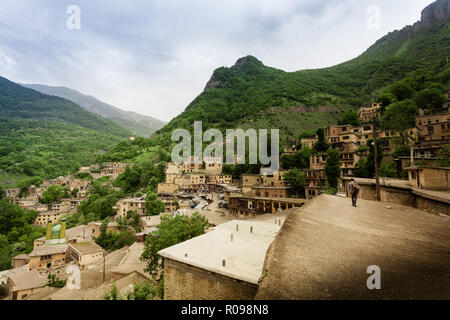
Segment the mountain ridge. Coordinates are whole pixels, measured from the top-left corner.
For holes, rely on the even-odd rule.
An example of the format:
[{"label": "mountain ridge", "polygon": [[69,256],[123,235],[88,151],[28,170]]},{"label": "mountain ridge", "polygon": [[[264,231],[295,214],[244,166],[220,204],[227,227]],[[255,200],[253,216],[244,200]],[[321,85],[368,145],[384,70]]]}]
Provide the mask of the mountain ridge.
[{"label": "mountain ridge", "polygon": [[203,121],[204,129],[212,127],[221,129],[250,126],[254,128],[279,128],[288,132],[286,136],[293,138],[303,131],[312,130],[311,122],[317,127],[337,123],[340,114],[330,113],[316,117],[313,112],[300,114],[296,112],[275,114],[271,117],[262,118],[262,114],[271,109],[294,109],[298,107],[312,108],[321,106],[336,107],[342,111],[358,107],[373,101],[390,85],[414,73],[437,74],[447,65],[446,59],[450,50],[450,10],[440,14],[440,8],[450,6],[450,0],[439,0],[422,10],[422,21],[387,34],[378,40],[358,57],[334,66],[318,69],[303,70],[288,72],[266,66],[254,56],[240,57],[233,66],[216,68],[205,88],[186,108],[182,113],[173,119],[163,128],[157,131],[157,136],[164,136],[167,141],[169,133],[176,128],[190,129],[194,121]]},{"label": "mountain ridge", "polygon": [[84,109],[90,112],[109,119],[121,126],[140,136],[149,136],[166,124],[165,122],[150,116],[142,115],[132,111],[126,111],[112,105],[108,104],[93,96],[84,94],[76,90],[61,86],[51,86],[39,84],[21,84],[22,86],[47,94],[64,98],[69,100],[79,105]]},{"label": "mountain ridge", "polygon": [[94,163],[98,155],[109,150],[119,142],[129,138],[131,133],[109,119],[96,115],[85,110],[73,102],[63,98],[49,95],[24,87],[0,76],[0,185],[15,186],[27,181],[35,183],[43,179],[52,178],[74,172],[80,166]]}]

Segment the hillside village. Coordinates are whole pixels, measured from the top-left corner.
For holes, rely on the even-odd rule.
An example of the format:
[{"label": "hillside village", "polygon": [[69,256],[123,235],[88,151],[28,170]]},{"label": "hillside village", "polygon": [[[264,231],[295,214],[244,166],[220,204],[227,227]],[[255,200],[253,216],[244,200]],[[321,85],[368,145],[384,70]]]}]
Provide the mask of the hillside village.
[{"label": "hillside village", "polygon": [[[230,174],[223,174],[222,158],[204,158],[202,164],[177,164],[168,162],[165,167],[165,181],[157,185],[157,200],[161,205],[156,213],[148,210],[145,194],[120,199],[113,208],[115,215],[104,221],[94,221],[67,229],[66,219],[77,212],[78,206],[88,199],[93,181],[113,181],[125,172],[128,164],[118,162],[104,163],[80,168],[78,174],[45,181],[39,186],[31,186],[25,191],[18,189],[6,189],[6,196],[23,209],[38,211],[33,225],[45,227],[45,236],[34,241],[34,249],[28,254],[20,254],[12,259],[10,270],[0,272],[0,279],[8,291],[8,299],[76,299],[83,298],[102,299],[105,290],[119,283],[126,289],[138,279],[144,281],[154,279],[145,269],[146,263],[140,259],[146,238],[158,229],[162,215],[192,215],[195,211],[209,219],[209,229],[207,234],[164,250],[159,253],[165,260],[165,299],[195,298],[253,298],[256,293],[266,251],[282,227],[288,212],[301,208],[328,190],[326,167],[327,153],[316,152],[310,155],[309,168],[303,170],[305,181],[303,194],[298,194],[285,178],[289,170],[282,170],[272,175],[242,174],[238,181]],[[394,161],[398,170],[405,179],[401,180],[383,178],[381,182],[381,200],[422,209],[435,214],[450,216],[449,177],[450,168],[435,166],[441,149],[450,143],[450,105],[445,103],[441,113],[428,115],[422,110],[416,120],[416,127],[408,129],[408,143],[412,146],[410,157],[388,158],[394,151],[394,141],[400,134],[374,128],[374,121],[380,118],[380,103],[374,103],[358,110],[359,126],[345,125],[328,127],[323,130],[325,140],[333,150],[339,150],[339,180],[337,193],[348,197],[348,184],[361,158],[368,155],[356,151],[376,138],[380,142],[385,161]],[[198,285],[185,279],[193,266],[223,278],[240,280],[240,286],[232,285],[219,292],[206,290],[198,296],[195,292]],[[59,280],[68,278],[67,270],[73,264],[80,268],[83,281],[80,290],[71,290],[48,287],[50,277],[57,274]],[[114,234],[126,229],[134,236],[131,243],[117,250],[106,250],[95,242],[103,233]],[[227,237],[227,232],[231,234],[231,242],[235,243],[237,250],[222,248],[228,257],[221,262],[224,268],[231,262],[232,266],[225,273],[211,262],[212,251],[220,261],[222,237]],[[366,200],[375,200],[375,180],[355,178],[362,190],[360,197]],[[41,202],[51,186],[60,186],[66,194],[60,200],[45,204]],[[321,139],[317,135],[300,139],[301,149],[314,147]],[[133,226],[122,224],[132,214],[136,215],[137,223]],[[283,151],[283,156],[295,154],[298,150],[294,147]],[[180,278],[187,280],[186,286],[180,287]],[[204,250],[210,252],[209,256],[197,255]],[[197,254],[182,254],[194,250]]]},{"label": "hillside village", "polygon": [[[450,66],[448,57],[450,0],[438,0],[422,11],[422,19],[412,26],[389,33],[357,58],[329,68],[288,72],[266,66],[254,56],[241,57],[233,66],[216,69],[204,90],[182,113],[149,137],[140,137],[128,130],[139,124],[131,118],[104,118],[81,108],[74,102],[32,90],[0,77],[0,108],[3,114],[0,138],[0,300],[211,300],[312,299],[450,299],[448,270],[450,265]],[[188,158],[184,163],[175,163],[170,156],[174,141],[169,138],[175,128],[190,131],[193,121],[203,121],[203,129],[252,128],[280,128],[280,169],[270,173],[260,164],[240,163],[242,156],[235,156],[233,164],[225,164],[221,157]],[[382,290],[369,288],[370,267],[377,267],[382,275]],[[359,192],[354,200],[351,192],[356,188]]]}]

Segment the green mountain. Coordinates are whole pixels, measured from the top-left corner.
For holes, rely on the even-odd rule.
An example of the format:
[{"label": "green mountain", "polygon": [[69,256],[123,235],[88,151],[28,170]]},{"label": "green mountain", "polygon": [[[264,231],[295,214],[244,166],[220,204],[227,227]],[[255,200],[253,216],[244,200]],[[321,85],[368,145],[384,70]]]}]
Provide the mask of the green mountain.
[{"label": "green mountain", "polygon": [[299,133],[337,122],[343,111],[374,101],[385,90],[392,84],[409,76],[423,76],[430,81],[448,64],[447,58],[450,54],[450,0],[438,0],[423,10],[421,21],[397,31],[392,32],[382,38],[357,58],[329,68],[291,72],[286,72],[266,66],[255,57],[249,56],[240,59],[230,68],[222,67],[215,70],[205,89],[183,112],[157,133],[160,140],[167,141],[175,128],[191,128],[193,121],[203,121],[203,128],[215,127],[220,128],[280,128],[284,141],[295,139]]},{"label": "green mountain", "polygon": [[71,101],[77,104],[86,110],[93,113],[109,119],[139,136],[148,137],[156,131],[164,126],[167,123],[149,116],[146,116],[133,112],[124,111],[111,105],[105,103],[94,97],[86,95],[72,89],[61,87],[56,87],[37,84],[21,84],[26,87],[49,95],[61,97]]},{"label": "green mountain", "polygon": [[93,163],[98,155],[107,151],[115,144],[129,137],[131,133],[110,120],[98,116],[86,111],[76,104],[65,99],[44,94],[21,86],[4,78],[0,77],[0,185],[15,185],[29,177],[49,178],[68,173],[78,166]]}]

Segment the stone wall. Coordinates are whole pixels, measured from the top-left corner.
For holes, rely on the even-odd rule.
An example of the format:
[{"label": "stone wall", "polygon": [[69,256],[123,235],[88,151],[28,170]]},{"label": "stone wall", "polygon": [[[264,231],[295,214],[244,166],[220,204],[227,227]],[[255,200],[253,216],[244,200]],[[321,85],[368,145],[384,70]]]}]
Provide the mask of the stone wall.
[{"label": "stone wall", "polygon": [[418,195],[417,194],[415,204],[415,208],[419,209],[435,214],[442,214],[450,216],[450,206],[447,204],[427,198],[422,197]]},{"label": "stone wall", "polygon": [[[423,210],[429,213],[436,214],[442,214],[450,216],[450,205],[441,201],[435,200],[416,193],[412,189],[397,187],[390,187],[381,185],[380,188],[381,201],[387,203],[398,204],[412,207]],[[358,195],[358,198],[371,201],[376,201],[376,189],[374,184],[364,184],[358,183],[360,187],[360,191]],[[347,197],[351,197],[348,193]],[[348,190],[347,186],[345,190]]]},{"label": "stone wall", "polygon": [[165,259],[164,276],[164,300],[253,300],[258,289],[257,285],[252,284],[216,274],[211,272],[169,259]]}]

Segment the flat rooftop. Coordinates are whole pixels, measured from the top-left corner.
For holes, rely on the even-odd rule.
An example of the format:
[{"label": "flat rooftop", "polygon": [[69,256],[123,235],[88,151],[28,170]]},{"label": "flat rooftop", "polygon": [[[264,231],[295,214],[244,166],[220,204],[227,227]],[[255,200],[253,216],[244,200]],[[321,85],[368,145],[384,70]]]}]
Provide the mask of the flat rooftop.
[{"label": "flat rooftop", "polygon": [[103,249],[93,241],[88,241],[86,242],[79,242],[71,244],[70,245],[70,246],[81,254],[86,254],[99,252],[103,252]]},{"label": "flat rooftop", "polygon": [[[217,227],[212,231],[200,236],[160,251],[157,253],[166,258],[167,258],[199,268],[225,276],[257,285],[262,272],[264,262],[267,250],[280,229],[280,225],[275,223],[275,219],[269,221],[271,222],[233,220]],[[225,259],[225,266],[222,265]],[[252,234],[250,231],[252,227]]]},{"label": "flat rooftop", "polygon": [[[358,207],[352,207],[351,199],[327,195],[322,195],[301,208],[292,210],[268,252],[264,269],[267,274],[260,283],[256,299],[450,299],[450,217],[435,215],[406,206],[372,201],[358,200]],[[379,266],[381,270],[381,290],[369,290],[366,285],[369,275],[366,268],[373,265]]]}]

